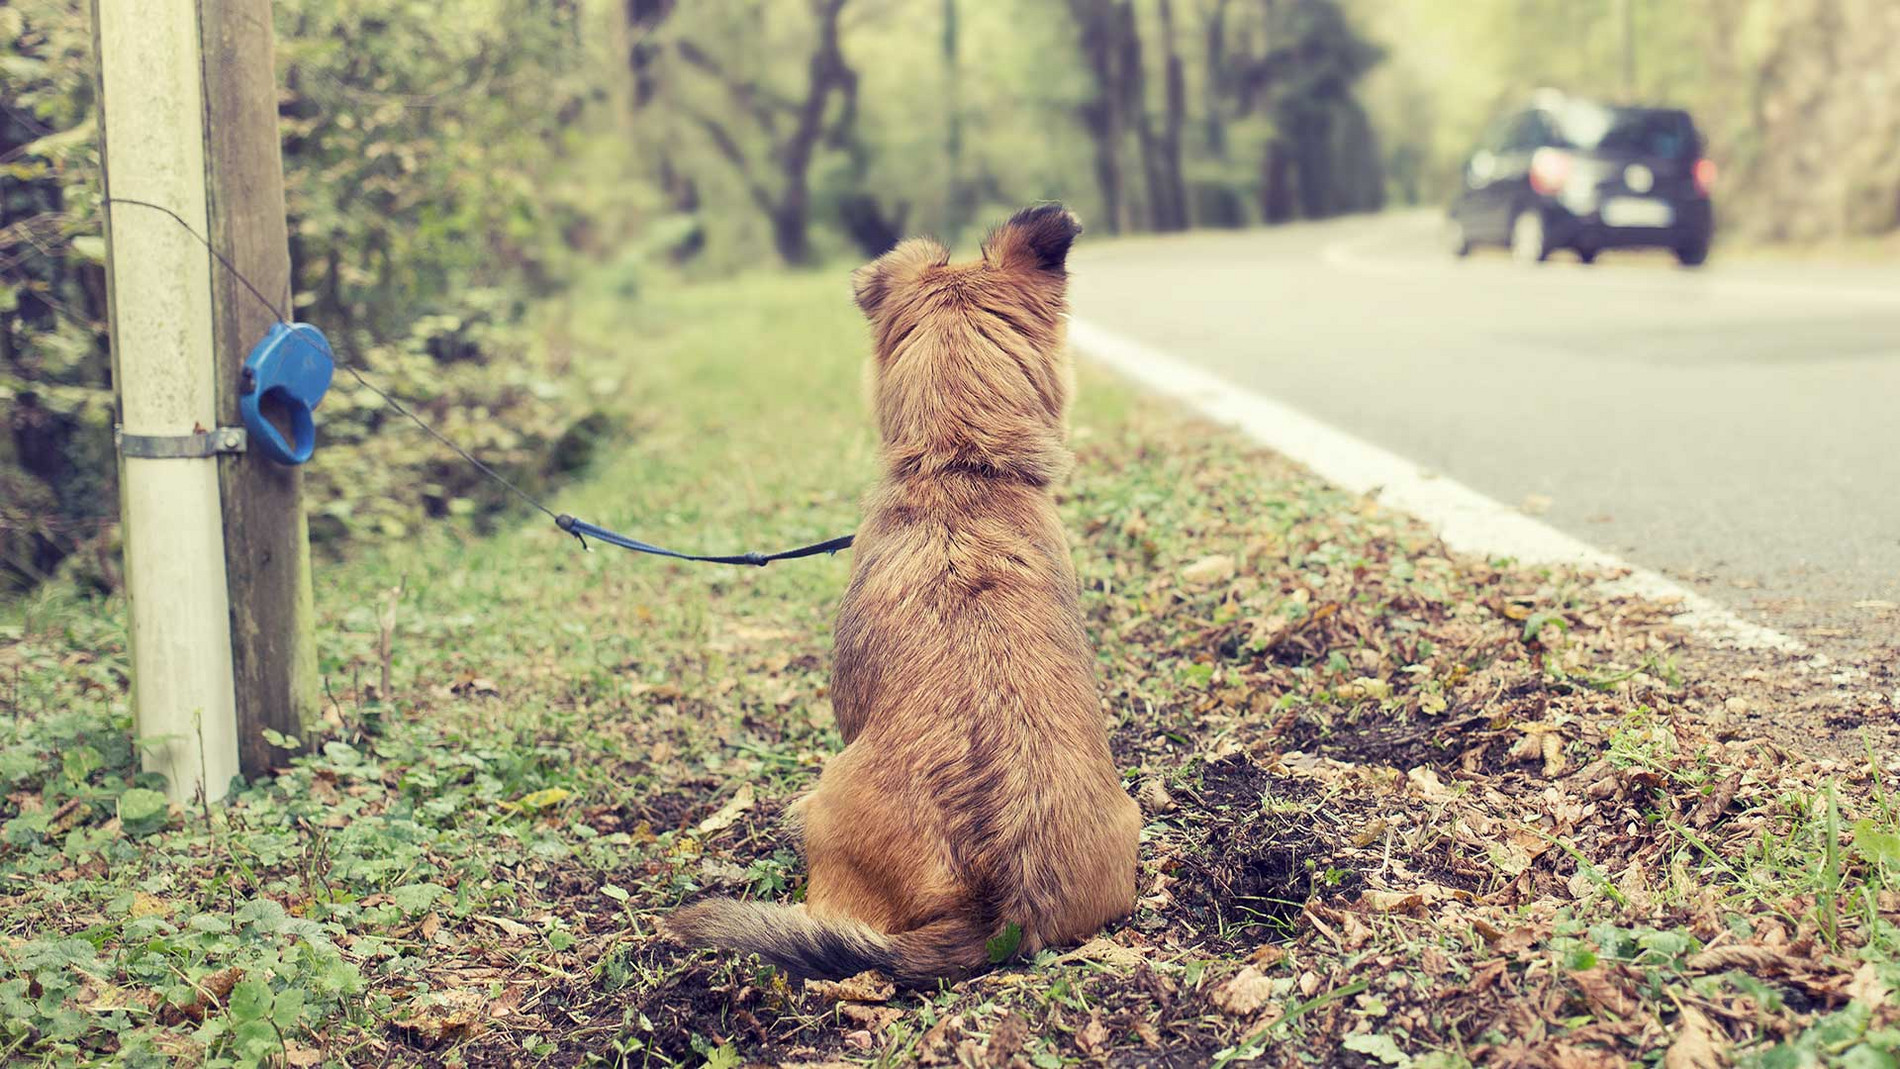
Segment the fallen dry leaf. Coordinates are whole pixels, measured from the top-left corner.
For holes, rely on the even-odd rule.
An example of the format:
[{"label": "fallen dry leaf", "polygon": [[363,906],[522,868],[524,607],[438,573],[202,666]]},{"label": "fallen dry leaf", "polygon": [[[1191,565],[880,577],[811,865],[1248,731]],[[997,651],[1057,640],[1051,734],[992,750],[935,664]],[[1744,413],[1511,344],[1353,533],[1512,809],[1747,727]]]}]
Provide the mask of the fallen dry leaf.
[{"label": "fallen dry leaf", "polygon": [[1110,1046],[1110,1035],[1098,1011],[1091,1014],[1090,1018],[1076,1033],[1076,1044],[1084,1055],[1097,1060],[1104,1059],[1108,1053]]},{"label": "fallen dry leaf", "polygon": [[1248,964],[1259,966],[1263,968],[1279,964],[1286,959],[1287,955],[1285,949],[1275,944],[1264,944],[1251,953],[1247,959]]},{"label": "fallen dry leaf", "polygon": [[1675,1037],[1668,1047],[1663,1061],[1664,1069],[1720,1069],[1727,1063],[1722,1051],[1727,1042],[1718,1042],[1716,1026],[1698,1009],[1692,1005],[1684,1005],[1678,1021]]},{"label": "fallen dry leaf", "polygon": [[983,1065],[995,1069],[1006,1067],[1027,1042],[1030,1029],[1027,1019],[1020,1014],[1013,1011],[1006,1014],[996,1022],[983,1049]]},{"label": "fallen dry leaf", "polygon": [[1879,975],[1879,966],[1873,962],[1865,962],[1856,970],[1845,991],[1850,1000],[1875,1010],[1888,1004],[1890,995],[1887,986]]},{"label": "fallen dry leaf", "polygon": [[1383,819],[1374,819],[1363,828],[1353,833],[1349,841],[1356,847],[1365,847],[1377,842],[1385,836],[1390,827],[1389,823]]},{"label": "fallen dry leaf", "polygon": [[503,917],[491,915],[478,915],[478,919],[488,923],[500,929],[509,936],[520,938],[534,934],[534,929],[517,921]]},{"label": "fallen dry leaf", "polygon": [[964,1023],[961,1014],[941,1018],[924,1033],[919,1042],[917,1050],[918,1061],[925,1065],[939,1065],[950,1061],[957,1046],[956,1039],[961,1035]]},{"label": "fallen dry leaf", "polygon": [[405,1016],[394,1021],[396,1027],[411,1032],[427,1043],[438,1044],[451,1038],[459,1038],[473,1031],[486,1016],[487,1000],[479,992],[458,990],[429,993],[411,1002]]},{"label": "fallen dry leaf", "polygon": [[1417,892],[1404,893],[1372,889],[1368,889],[1361,895],[1361,904],[1366,908],[1375,912],[1402,912],[1409,911],[1424,904],[1424,895]]},{"label": "fallen dry leaf", "polygon": [[1213,555],[1201,559],[1183,568],[1180,573],[1181,580],[1190,586],[1209,587],[1229,580],[1236,574],[1237,568],[1234,558],[1227,555]]},{"label": "fallen dry leaf", "polygon": [[1137,799],[1143,809],[1149,813],[1154,814],[1170,812],[1176,808],[1176,804],[1160,779],[1151,777],[1142,782],[1137,792]]},{"label": "fallen dry leaf", "polygon": [[895,1007],[868,1004],[859,1002],[842,1002],[838,1008],[840,1015],[845,1019],[859,1026],[874,1035],[880,1032],[892,1022],[903,1016],[903,1011]]},{"label": "fallen dry leaf", "polygon": [[169,1023],[175,1021],[179,1015],[194,1021],[202,1021],[211,1007],[224,1002],[235,985],[245,975],[242,968],[234,966],[205,976],[195,984],[194,998],[191,1002],[175,1006],[168,1003],[161,1010],[160,1019]]},{"label": "fallen dry leaf", "polygon": [[1127,947],[1108,938],[1099,936],[1079,947],[1061,955],[1056,960],[1057,964],[1080,960],[1091,961],[1119,968],[1130,968],[1146,960],[1146,949]]},{"label": "fallen dry leaf", "polygon": [[1604,966],[1599,965],[1589,969],[1573,972],[1570,977],[1582,991],[1587,1001],[1599,1012],[1622,1018],[1630,1017],[1638,1007],[1636,999],[1626,991],[1620,977],[1613,974]]},{"label": "fallen dry leaf", "polygon": [[1612,1051],[1594,1047],[1559,1044],[1551,1049],[1546,1059],[1538,1064],[1547,1066],[1551,1069],[1626,1069],[1628,1060]]},{"label": "fallen dry leaf", "polygon": [[1406,781],[1413,791],[1427,801],[1447,801],[1455,797],[1454,792],[1445,785],[1434,769],[1426,766],[1419,766],[1411,769],[1406,773]]},{"label": "fallen dry leaf", "polygon": [[1336,691],[1336,696],[1343,700],[1384,699],[1390,695],[1390,686],[1386,681],[1371,677],[1358,677],[1347,683],[1341,685]]},{"label": "fallen dry leaf", "polygon": [[750,783],[741,785],[731,798],[716,812],[703,820],[697,825],[696,830],[702,836],[709,835],[733,825],[742,815],[753,807],[756,801],[754,789]]},{"label": "fallen dry leaf", "polygon": [[838,981],[813,980],[807,982],[807,989],[820,996],[834,1002],[881,1003],[890,999],[895,993],[895,986],[891,979],[874,970],[869,970]]},{"label": "fallen dry leaf", "polygon": [[1249,965],[1229,979],[1212,993],[1211,1000],[1215,1006],[1231,1016],[1247,1016],[1256,1013],[1272,999],[1274,982],[1257,967]]}]

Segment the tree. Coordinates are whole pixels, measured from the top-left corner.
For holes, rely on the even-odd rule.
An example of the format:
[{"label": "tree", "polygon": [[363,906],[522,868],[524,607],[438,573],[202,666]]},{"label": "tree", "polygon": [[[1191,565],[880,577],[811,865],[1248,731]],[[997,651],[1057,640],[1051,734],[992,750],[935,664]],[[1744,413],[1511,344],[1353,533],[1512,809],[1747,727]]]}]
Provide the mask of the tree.
[{"label": "tree", "polygon": [[1262,113],[1270,122],[1270,136],[1262,149],[1258,195],[1262,219],[1271,223],[1377,208],[1383,201],[1382,165],[1370,125],[1354,95],[1354,87],[1379,60],[1382,52],[1356,33],[1337,0],[1262,0],[1232,53],[1221,61],[1230,72],[1236,114]]},{"label": "tree", "polygon": [[1139,108],[1139,45],[1135,35],[1133,7],[1130,0],[1067,0],[1078,31],[1081,51],[1092,82],[1093,94],[1080,108],[1080,117],[1094,144],[1094,168],[1103,203],[1105,230],[1119,234],[1130,222],[1127,191],[1122,156],[1132,113]]},{"label": "tree", "polygon": [[1164,118],[1162,130],[1157,146],[1160,158],[1154,170],[1157,180],[1151,194],[1153,205],[1153,225],[1158,230],[1185,230],[1191,223],[1183,167],[1183,134],[1187,116],[1185,67],[1178,44],[1173,0],[1159,0],[1160,38],[1164,64]]},{"label": "tree", "polygon": [[[815,155],[826,142],[841,148],[855,119],[857,76],[845,61],[840,42],[840,18],[847,0],[807,0],[814,38],[800,95],[788,98],[754,72],[719,58],[712,45],[682,36],[672,50],[685,69],[719,87],[724,97],[723,111],[700,102],[690,91],[682,91],[670,102],[703,136],[737,176],[750,200],[768,218],[777,255],[788,265],[805,265],[813,259],[810,232],[812,210],[811,169]],[[740,122],[751,127],[745,133],[736,128]],[[831,115],[833,100],[839,103],[836,116]]]}]

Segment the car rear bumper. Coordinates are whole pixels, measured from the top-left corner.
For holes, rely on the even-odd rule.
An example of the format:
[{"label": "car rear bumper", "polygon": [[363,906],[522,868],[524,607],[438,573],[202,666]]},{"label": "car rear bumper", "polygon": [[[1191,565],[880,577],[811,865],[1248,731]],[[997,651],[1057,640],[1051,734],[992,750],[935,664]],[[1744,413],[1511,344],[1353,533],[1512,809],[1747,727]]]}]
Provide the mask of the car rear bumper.
[{"label": "car rear bumper", "polygon": [[1546,215],[1546,226],[1553,247],[1571,247],[1597,249],[1641,247],[1662,247],[1669,248],[1706,247],[1712,237],[1713,219],[1712,203],[1707,200],[1673,201],[1674,223],[1661,227],[1618,227],[1607,225],[1597,211],[1577,215],[1559,205],[1553,205]]}]

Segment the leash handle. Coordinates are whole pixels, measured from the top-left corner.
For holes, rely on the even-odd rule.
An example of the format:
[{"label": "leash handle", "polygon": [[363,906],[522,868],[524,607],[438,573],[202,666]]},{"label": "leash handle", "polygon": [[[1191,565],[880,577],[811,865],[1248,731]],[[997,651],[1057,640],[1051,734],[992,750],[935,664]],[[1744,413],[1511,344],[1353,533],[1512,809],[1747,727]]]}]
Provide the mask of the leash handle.
[{"label": "leash handle", "polygon": [[802,558],[822,553],[831,554],[852,546],[855,535],[845,535],[820,542],[770,554],[755,552],[733,555],[699,555],[683,553],[636,540],[566,514],[560,514],[554,519],[558,528],[579,540],[584,548],[588,548],[586,539],[591,538],[635,552],[693,562],[763,567],[775,561]]}]

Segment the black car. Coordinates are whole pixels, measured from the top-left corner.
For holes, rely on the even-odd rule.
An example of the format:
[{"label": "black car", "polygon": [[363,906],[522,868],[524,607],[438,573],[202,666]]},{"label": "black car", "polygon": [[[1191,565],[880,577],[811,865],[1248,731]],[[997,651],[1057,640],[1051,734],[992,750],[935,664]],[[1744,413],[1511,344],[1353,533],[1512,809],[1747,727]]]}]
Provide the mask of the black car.
[{"label": "black car", "polygon": [[1570,248],[1587,264],[1604,248],[1670,248],[1684,266],[1702,265],[1708,255],[1714,226],[1710,193],[1716,168],[1703,154],[1703,140],[1688,112],[1675,109],[1615,106],[1546,92],[1531,107],[1513,113],[1494,125],[1466,164],[1463,187],[1450,212],[1449,242],[1461,257],[1478,244],[1504,245],[1521,261],[1542,262],[1555,249]]}]

